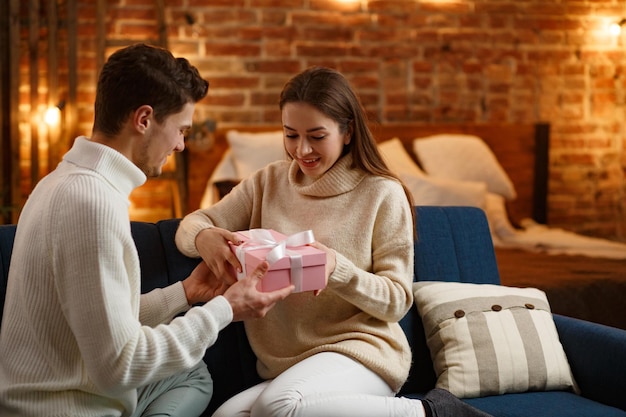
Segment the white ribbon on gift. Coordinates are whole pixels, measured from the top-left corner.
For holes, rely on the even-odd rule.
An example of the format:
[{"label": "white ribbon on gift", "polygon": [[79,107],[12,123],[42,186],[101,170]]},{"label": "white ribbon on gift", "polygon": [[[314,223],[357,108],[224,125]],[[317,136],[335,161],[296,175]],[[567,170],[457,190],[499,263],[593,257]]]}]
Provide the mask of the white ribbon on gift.
[{"label": "white ribbon on gift", "polygon": [[236,247],[236,255],[242,267],[242,271],[237,273],[237,278],[242,280],[247,274],[245,260],[245,252],[249,250],[255,250],[267,248],[272,248],[266,255],[266,261],[271,265],[288,255],[290,259],[291,282],[295,287],[295,292],[302,291],[303,275],[303,266],[302,255],[287,248],[292,248],[306,245],[315,241],[312,230],[307,230],[293,234],[280,241],[276,241],[274,237],[268,229],[250,229],[248,232],[249,240]]}]

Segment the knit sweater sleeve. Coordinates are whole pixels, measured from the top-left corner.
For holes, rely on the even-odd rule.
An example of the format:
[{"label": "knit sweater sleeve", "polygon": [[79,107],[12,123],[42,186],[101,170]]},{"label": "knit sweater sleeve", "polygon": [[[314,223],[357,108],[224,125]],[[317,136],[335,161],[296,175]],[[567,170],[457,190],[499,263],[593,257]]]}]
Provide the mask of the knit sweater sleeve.
[{"label": "knit sweater sleeve", "polygon": [[143,325],[152,326],[168,322],[177,314],[187,311],[190,307],[188,304],[185,292],[181,281],[164,288],[157,288],[141,296],[139,319]]},{"label": "knit sweater sleeve", "polygon": [[[413,303],[413,299],[411,287],[413,279],[413,226],[411,209],[400,185],[385,179],[385,190],[367,194],[380,196],[369,204],[362,215],[354,212],[349,227],[354,230],[371,230],[371,265],[367,267],[363,265],[357,266],[351,259],[355,259],[354,250],[344,246],[345,255],[337,251],[335,269],[329,278],[328,287],[341,297],[370,315],[384,321],[393,322],[399,321],[406,313]],[[358,218],[367,218],[368,213],[372,213],[371,224],[360,224]],[[354,246],[363,246],[366,242],[355,242]],[[358,204],[367,204],[363,201]]]},{"label": "knit sweater sleeve", "polygon": [[275,169],[262,169],[242,181],[236,186],[221,200],[211,207],[198,209],[183,218],[175,235],[175,242],[180,251],[184,254],[191,257],[200,257],[194,242],[199,232],[207,228],[218,227],[231,231],[245,230],[255,227],[261,227],[260,215],[262,211],[264,194],[264,190],[268,182],[278,181]]}]

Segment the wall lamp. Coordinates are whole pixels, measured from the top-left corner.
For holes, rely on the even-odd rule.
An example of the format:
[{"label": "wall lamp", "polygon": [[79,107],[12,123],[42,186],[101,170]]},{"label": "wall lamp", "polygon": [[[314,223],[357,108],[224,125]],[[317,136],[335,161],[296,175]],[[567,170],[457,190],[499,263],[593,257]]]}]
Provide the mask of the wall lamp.
[{"label": "wall lamp", "polygon": [[65,106],[65,100],[61,100],[59,103],[54,106],[50,106],[46,111],[44,115],[44,119],[45,123],[49,126],[56,126],[60,123],[61,115],[61,111]]},{"label": "wall lamp", "polygon": [[610,24],[609,29],[609,33],[614,36],[617,36],[621,34],[622,27],[626,22],[626,18],[622,18],[619,22],[617,22]]}]

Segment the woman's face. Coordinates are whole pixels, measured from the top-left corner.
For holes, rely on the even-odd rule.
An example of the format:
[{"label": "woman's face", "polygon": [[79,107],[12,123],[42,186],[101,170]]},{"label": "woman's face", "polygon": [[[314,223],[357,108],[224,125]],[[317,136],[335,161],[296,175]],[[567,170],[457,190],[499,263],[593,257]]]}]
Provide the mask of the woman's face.
[{"label": "woman's face", "polygon": [[350,142],[351,137],[348,132],[344,134],[340,133],[339,126],[336,122],[309,104],[300,102],[292,102],[284,105],[282,112],[282,118],[284,133],[284,141],[285,147],[290,156],[297,162],[300,168],[305,175],[315,178],[319,177],[332,167],[342,154],[344,146]]}]

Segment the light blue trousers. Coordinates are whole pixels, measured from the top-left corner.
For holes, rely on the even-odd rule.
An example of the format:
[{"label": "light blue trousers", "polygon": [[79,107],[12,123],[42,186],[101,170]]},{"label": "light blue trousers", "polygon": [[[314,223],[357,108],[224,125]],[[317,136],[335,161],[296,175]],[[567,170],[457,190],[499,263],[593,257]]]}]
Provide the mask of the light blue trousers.
[{"label": "light blue trousers", "polygon": [[204,362],[200,361],[194,368],[157,382],[138,389],[138,401],[137,408],[131,417],[196,417],[201,415],[208,405],[213,393],[213,381]]}]

